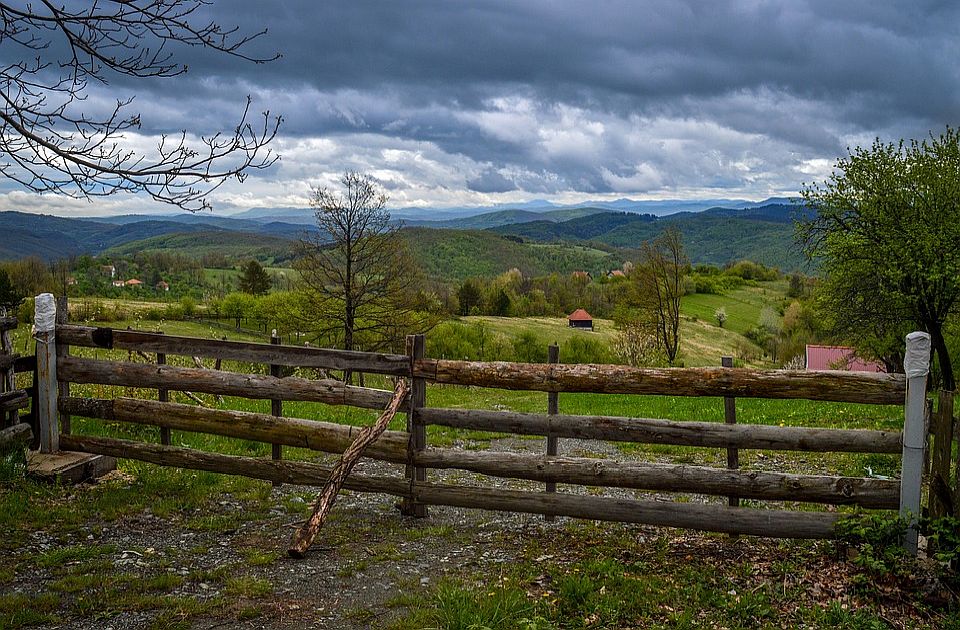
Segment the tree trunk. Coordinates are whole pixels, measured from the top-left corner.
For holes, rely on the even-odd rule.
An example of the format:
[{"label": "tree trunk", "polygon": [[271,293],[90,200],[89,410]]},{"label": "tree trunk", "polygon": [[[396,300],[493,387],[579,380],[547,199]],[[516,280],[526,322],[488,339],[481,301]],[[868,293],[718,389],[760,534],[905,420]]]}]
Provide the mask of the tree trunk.
[{"label": "tree trunk", "polygon": [[929,325],[929,331],[933,348],[936,353],[941,373],[942,383],[942,389],[953,392],[956,388],[952,365],[950,358],[949,353],[942,331],[942,327],[939,323]]}]

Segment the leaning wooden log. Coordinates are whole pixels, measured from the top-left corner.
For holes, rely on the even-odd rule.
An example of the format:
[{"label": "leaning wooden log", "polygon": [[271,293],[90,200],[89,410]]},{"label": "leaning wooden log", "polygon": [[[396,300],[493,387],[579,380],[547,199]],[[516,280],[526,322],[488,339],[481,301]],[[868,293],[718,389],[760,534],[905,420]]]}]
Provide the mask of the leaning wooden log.
[{"label": "leaning wooden log", "polygon": [[[342,485],[347,490],[382,493],[411,498],[429,504],[585,518],[771,537],[796,538],[832,538],[834,525],[842,516],[838,513],[732,508],[722,505],[660,502],[567,494],[557,494],[471,487],[457,487],[426,482],[417,485],[412,493],[408,483],[402,479],[351,474]],[[140,460],[160,465],[179,467],[302,485],[324,485],[332,468],[312,463],[241,457],[210,453],[185,448],[107,438],[73,436],[63,436],[62,445],[66,449]]]},{"label": "leaning wooden log", "polygon": [[890,431],[810,428],[744,424],[728,425],[719,423],[605,416],[551,415],[500,411],[439,408],[425,408],[419,411],[423,423],[466,429],[530,435],[554,435],[574,438],[704,447],[828,452],[901,453],[901,433]]},{"label": "leaning wooden log", "polygon": [[607,459],[444,449],[428,449],[414,454],[415,462],[431,468],[465,470],[497,477],[579,485],[629,488],[642,490],[727,496],[731,494],[752,499],[859,505],[870,508],[896,509],[899,504],[899,481],[722,469],[701,466],[632,462],[628,463]]},{"label": "leaning wooden log", "polygon": [[346,479],[368,446],[374,442],[386,429],[406,399],[408,385],[406,379],[401,379],[397,384],[390,403],[372,426],[363,428],[354,441],[343,454],[331,473],[316,502],[311,516],[294,535],[287,553],[294,558],[303,558],[318,533],[335,502],[336,498]]},{"label": "leaning wooden log", "polygon": [[[75,415],[120,422],[145,424],[173,430],[206,433],[235,438],[279,444],[338,454],[343,453],[356,438],[361,428],[343,424],[241,411],[214,409],[202,409],[192,405],[126,398],[110,399],[94,399],[71,397],[60,400],[61,408]],[[399,431],[386,431],[365,450],[365,456],[394,463],[406,463],[409,433]]]},{"label": "leaning wooden log", "polygon": [[874,374],[839,371],[798,371],[713,368],[658,369],[611,365],[579,364],[534,364],[423,359],[414,362],[413,375],[440,383],[518,390],[684,396],[721,396],[790,399],[800,399],[877,404],[903,404],[905,396],[905,376],[898,374]]},{"label": "leaning wooden log", "polygon": [[138,331],[76,326],[61,326],[57,328],[58,342],[80,346],[139,350],[144,352],[182,355],[270,364],[339,370],[351,370],[400,376],[410,376],[409,356],[298,346],[286,346],[257,343],[194,338]]},{"label": "leaning wooden log", "polygon": [[296,377],[279,378],[263,375],[245,374],[223,371],[115,361],[101,361],[76,357],[65,357],[58,367],[58,374],[63,379],[71,382],[186,391],[261,399],[275,398],[319,402],[335,405],[347,405],[371,409],[383,409],[391,400],[391,392],[345,385],[332,380],[313,380]]},{"label": "leaning wooden log", "polygon": [[0,414],[16,411],[25,408],[29,405],[29,399],[26,390],[15,390],[1,393],[0,394]]},{"label": "leaning wooden log", "polygon": [[33,434],[31,426],[25,423],[19,423],[1,430],[0,431],[0,449],[4,449],[13,444],[21,443],[25,445],[33,441]]}]

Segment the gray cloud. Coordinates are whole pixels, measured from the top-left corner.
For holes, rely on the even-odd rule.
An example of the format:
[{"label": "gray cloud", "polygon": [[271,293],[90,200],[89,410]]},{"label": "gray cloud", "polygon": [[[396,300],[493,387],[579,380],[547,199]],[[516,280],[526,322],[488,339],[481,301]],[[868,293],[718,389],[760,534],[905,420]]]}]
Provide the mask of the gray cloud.
[{"label": "gray cloud", "polygon": [[793,192],[804,182],[822,178],[845,147],[872,140],[922,136],[957,122],[960,80],[958,67],[960,8],[949,2],[835,2],[824,0],[770,2],[493,2],[343,2],[220,0],[204,10],[216,21],[250,31],[269,29],[247,52],[267,56],[279,50],[283,59],[260,66],[190,48],[176,51],[191,69],[187,76],[161,81],[133,81],[122,77],[94,91],[90,104],[107,104],[120,95],[137,93],[146,136],[183,128],[206,134],[234,123],[246,94],[255,95],[255,108],[283,113],[282,164],[267,173],[257,173],[243,186],[228,185],[217,199],[227,207],[296,201],[309,182],[331,181],[346,167],[370,171],[385,183],[395,203],[455,204],[518,200],[536,195],[569,199],[591,195],[673,197],[725,194],[756,197]]}]

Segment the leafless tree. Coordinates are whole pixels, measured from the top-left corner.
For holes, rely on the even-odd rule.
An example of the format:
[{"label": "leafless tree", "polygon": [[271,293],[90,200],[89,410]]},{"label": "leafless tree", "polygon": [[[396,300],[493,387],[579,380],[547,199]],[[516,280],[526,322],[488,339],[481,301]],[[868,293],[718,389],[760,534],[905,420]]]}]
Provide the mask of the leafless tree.
[{"label": "leafless tree", "polygon": [[254,58],[243,53],[244,46],[266,32],[243,35],[235,28],[225,28],[214,22],[198,21],[195,14],[209,0],[103,0],[62,4],[41,0],[34,3],[0,3],[0,46],[4,60],[0,65],[0,173],[29,190],[42,193],[50,192],[77,198],[105,196],[119,192],[143,192],[160,201],[192,211],[210,207],[206,196],[233,177],[242,181],[248,170],[270,167],[279,157],[266,147],[276,135],[281,119],[265,112],[258,116],[251,113],[249,96],[237,124],[229,131],[206,136],[190,144],[187,131],[162,136],[153,152],[142,153],[130,147],[125,135],[142,127],[139,113],[131,111],[132,97],[118,100],[110,113],[98,117],[84,106],[91,84],[106,84],[115,76],[158,79],[177,76],[187,71],[186,65],[177,61],[171,49],[178,45],[205,48],[260,64],[275,58]]},{"label": "leafless tree", "polygon": [[680,305],[684,290],[683,281],[689,262],[684,252],[681,232],[675,228],[668,228],[665,232],[652,241],[645,242],[641,249],[639,263],[636,267],[635,274],[638,280],[638,292],[641,308],[652,315],[652,319],[656,322],[656,334],[669,363],[673,365],[679,352],[680,334]]},{"label": "leafless tree", "polygon": [[392,346],[407,333],[427,329],[431,320],[419,299],[422,282],[421,273],[408,251],[398,225],[391,223],[389,213],[385,207],[388,198],[370,176],[348,171],[341,177],[342,193],[323,188],[313,189],[311,202],[319,232],[301,240],[296,265],[311,301],[312,328],[326,341],[338,340],[344,349],[376,350]]}]

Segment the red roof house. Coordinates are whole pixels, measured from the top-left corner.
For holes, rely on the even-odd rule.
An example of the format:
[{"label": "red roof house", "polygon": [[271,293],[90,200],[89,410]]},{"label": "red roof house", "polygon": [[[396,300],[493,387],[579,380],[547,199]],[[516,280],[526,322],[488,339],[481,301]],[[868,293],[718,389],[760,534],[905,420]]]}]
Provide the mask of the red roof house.
[{"label": "red roof house", "polygon": [[855,356],[854,348],[838,346],[814,345],[806,345],[806,370],[841,370],[863,372],[885,372],[884,366],[876,361],[866,361]]},{"label": "red roof house", "polygon": [[581,308],[577,308],[573,313],[568,316],[568,324],[570,327],[581,328],[588,328],[592,330],[593,328],[592,316],[585,310]]}]

